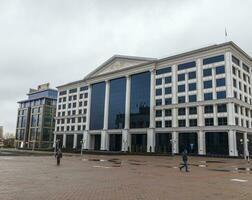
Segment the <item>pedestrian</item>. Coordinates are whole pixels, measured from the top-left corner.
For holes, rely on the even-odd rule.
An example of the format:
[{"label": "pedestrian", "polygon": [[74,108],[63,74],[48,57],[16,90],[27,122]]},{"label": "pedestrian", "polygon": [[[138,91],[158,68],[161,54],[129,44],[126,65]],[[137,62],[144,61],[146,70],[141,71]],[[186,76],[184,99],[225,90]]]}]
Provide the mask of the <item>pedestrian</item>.
[{"label": "pedestrian", "polygon": [[188,167],[188,157],[187,150],[185,149],[182,154],[182,159],[183,163],[180,167],[180,172],[184,167],[185,169],[186,170],[184,171],[189,172]]},{"label": "pedestrian", "polygon": [[60,159],[62,158],[62,154],[61,149],[57,149],[59,150],[56,152],[55,156],[57,160],[57,166],[61,165],[60,164]]}]

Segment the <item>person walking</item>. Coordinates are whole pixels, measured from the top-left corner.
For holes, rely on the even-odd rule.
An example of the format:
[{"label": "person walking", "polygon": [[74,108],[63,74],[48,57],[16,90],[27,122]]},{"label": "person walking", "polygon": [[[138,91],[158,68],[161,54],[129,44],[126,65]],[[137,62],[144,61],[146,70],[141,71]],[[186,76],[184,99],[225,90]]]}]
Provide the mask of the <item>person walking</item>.
[{"label": "person walking", "polygon": [[59,150],[56,152],[55,156],[57,160],[57,166],[61,165],[60,164],[60,159],[62,158],[62,154],[61,149],[57,149]]},{"label": "person walking", "polygon": [[184,167],[185,169],[186,170],[184,171],[189,172],[188,167],[188,154],[186,149],[185,149],[182,154],[182,159],[183,163],[180,167],[180,172]]}]

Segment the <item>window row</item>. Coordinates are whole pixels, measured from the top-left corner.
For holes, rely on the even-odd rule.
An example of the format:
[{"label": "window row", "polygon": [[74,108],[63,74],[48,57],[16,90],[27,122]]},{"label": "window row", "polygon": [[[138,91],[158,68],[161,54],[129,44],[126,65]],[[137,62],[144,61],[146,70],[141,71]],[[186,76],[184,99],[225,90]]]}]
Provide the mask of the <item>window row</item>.
[{"label": "window row", "polygon": [[[80,114],[78,115],[82,114],[86,114],[87,113],[87,109],[79,109],[78,112],[78,114],[76,110],[68,111],[67,114],[68,116],[75,115]],[[60,112],[58,112],[57,115],[58,117],[62,116],[66,116],[66,112],[64,111]]]},{"label": "window row", "polygon": [[58,127],[57,126],[57,131],[80,131],[86,130],[86,126],[84,124],[83,126],[79,125],[76,127],[74,125],[72,126],[67,126],[66,129],[67,130],[65,130],[64,126]]},{"label": "window row", "polygon": [[62,119],[57,119],[57,124],[64,124],[65,122],[69,124],[70,123],[80,123],[84,122],[85,124],[86,120],[86,117],[80,117],[76,118],[72,118]]}]

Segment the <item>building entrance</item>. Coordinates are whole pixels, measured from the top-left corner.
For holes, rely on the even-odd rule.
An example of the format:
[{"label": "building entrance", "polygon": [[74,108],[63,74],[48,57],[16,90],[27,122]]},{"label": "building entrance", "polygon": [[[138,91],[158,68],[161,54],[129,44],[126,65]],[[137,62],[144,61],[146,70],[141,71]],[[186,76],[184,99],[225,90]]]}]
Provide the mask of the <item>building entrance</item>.
[{"label": "building entrance", "polygon": [[172,147],[171,141],[172,137],[172,134],[170,133],[156,133],[156,141],[155,152],[160,153],[171,153]]},{"label": "building entrance", "polygon": [[228,133],[226,132],[206,132],[205,138],[206,144],[206,154],[209,155],[229,155],[228,137]]},{"label": "building entrance", "polygon": [[74,135],[66,135],[66,150],[72,150],[73,148],[73,143]]},{"label": "building entrance", "polygon": [[131,151],[134,152],[146,152],[147,150],[147,134],[132,134],[131,137]]},{"label": "building entrance", "polygon": [[179,133],[179,152],[182,153],[185,149],[187,150],[189,154],[197,154],[198,152],[198,138],[197,133]]},{"label": "building entrance", "polygon": [[120,134],[110,134],[109,137],[109,150],[112,151],[121,151],[122,145],[122,135]]}]

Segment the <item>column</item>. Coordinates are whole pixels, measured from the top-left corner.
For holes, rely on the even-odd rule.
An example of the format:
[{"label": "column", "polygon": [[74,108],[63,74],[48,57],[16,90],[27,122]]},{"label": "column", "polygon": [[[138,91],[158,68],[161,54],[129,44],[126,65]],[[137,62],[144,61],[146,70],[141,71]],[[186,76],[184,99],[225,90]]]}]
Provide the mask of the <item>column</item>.
[{"label": "column", "polygon": [[213,110],[214,122],[214,126],[218,126],[218,122],[217,111],[217,106],[215,103],[213,106]]},{"label": "column", "polygon": [[147,132],[147,152],[155,152],[155,133],[154,129],[148,129]]},{"label": "column", "polygon": [[91,144],[90,143],[90,135],[86,129],[83,133],[83,140],[82,138],[83,145],[82,143],[82,148],[87,150],[90,149]]},{"label": "column", "polygon": [[73,145],[73,149],[77,148],[77,134],[74,134]]},{"label": "column", "polygon": [[172,104],[176,104],[177,102],[177,67],[178,66],[174,65],[172,67]]},{"label": "column", "polygon": [[57,147],[56,146],[56,136],[58,135],[54,133],[53,148]]},{"label": "column", "polygon": [[238,156],[236,141],[236,132],[233,130],[229,130],[228,133],[229,150],[229,156]]},{"label": "column", "polygon": [[227,106],[228,120],[228,125],[235,125],[235,119],[234,104],[232,103],[228,103]]},{"label": "column", "polygon": [[178,121],[177,116],[177,112],[178,112],[177,108],[172,108],[172,127],[177,127]]},{"label": "column", "polygon": [[172,150],[173,154],[178,154],[179,152],[179,139],[178,132],[172,132]]},{"label": "column", "polygon": [[66,148],[66,134],[63,134],[63,139],[62,148]]},{"label": "column", "polygon": [[205,132],[204,132],[200,130],[198,133],[198,154],[200,155],[204,155],[206,154],[205,139]]},{"label": "column", "polygon": [[227,98],[233,97],[232,84],[232,56],[231,52],[226,52],[225,55],[225,64],[226,80],[226,86]]},{"label": "column", "polygon": [[203,82],[202,79],[202,70],[203,72],[202,68],[201,59],[197,59],[196,63],[197,65],[197,99],[198,101],[202,101],[203,99],[202,83]]},{"label": "column", "polygon": [[89,132],[90,128],[90,120],[91,104],[91,98],[92,88],[90,84],[88,87],[88,95],[87,106],[86,123],[86,130],[83,130],[83,136],[82,141],[83,143],[82,148],[87,150],[90,149],[90,136]]},{"label": "column", "polygon": [[245,132],[243,136],[244,146],[244,155],[245,159],[249,154],[248,149],[248,143],[247,132]]},{"label": "column", "polygon": [[155,120],[154,119],[155,115],[154,115],[155,95],[155,70],[153,69],[149,72],[151,72],[150,89],[150,126],[148,127],[153,128],[155,127],[154,122]]},{"label": "column", "polygon": [[197,118],[198,122],[198,126],[204,126],[204,123],[203,118],[204,120],[203,114],[204,116],[203,111],[203,106],[198,106],[198,110],[197,108],[198,112],[198,120]]},{"label": "column", "polygon": [[129,129],[130,127],[130,101],[131,85],[131,78],[128,74],[126,77],[126,95],[125,110],[125,125],[124,129]]},{"label": "column", "polygon": [[109,107],[109,99],[110,87],[110,83],[107,79],[106,84],[105,98],[104,109],[104,116],[103,129],[101,133],[101,150],[109,150],[108,145],[109,141],[108,140],[108,131],[107,133],[108,127],[108,123]]}]

